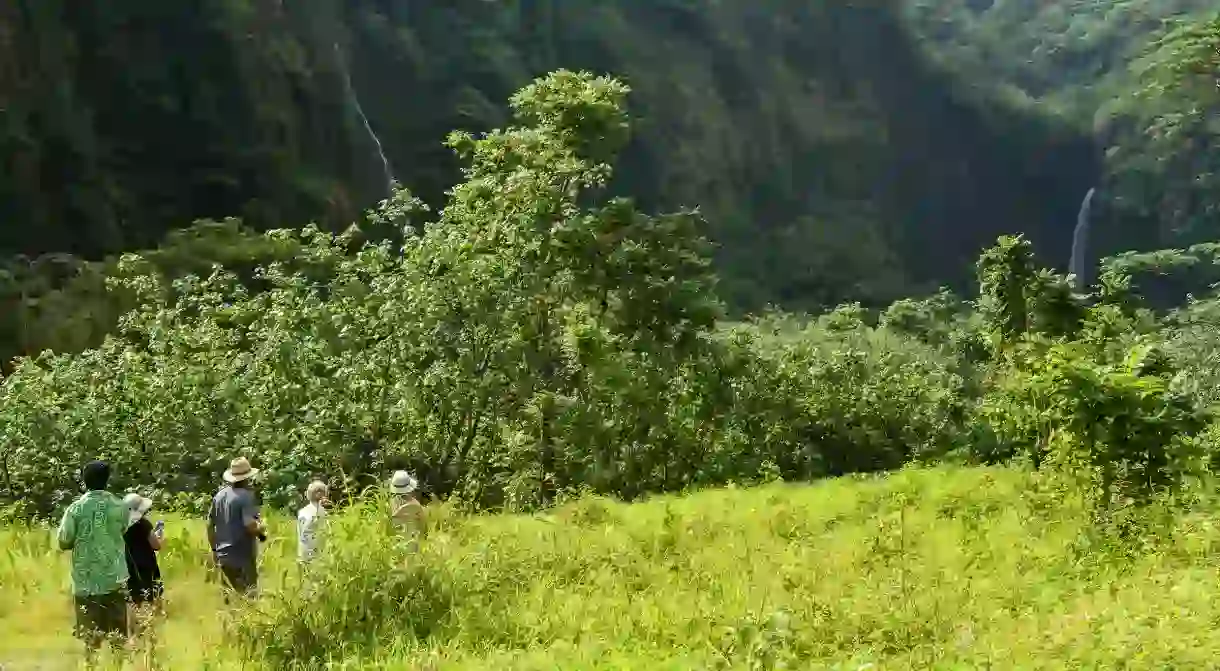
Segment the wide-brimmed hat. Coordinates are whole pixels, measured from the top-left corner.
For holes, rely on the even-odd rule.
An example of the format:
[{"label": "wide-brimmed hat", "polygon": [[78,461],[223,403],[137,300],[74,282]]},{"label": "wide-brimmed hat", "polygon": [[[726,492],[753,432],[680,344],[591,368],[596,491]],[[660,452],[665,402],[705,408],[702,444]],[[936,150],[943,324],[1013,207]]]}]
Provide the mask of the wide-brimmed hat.
[{"label": "wide-brimmed hat", "polygon": [[153,502],[151,499],[143,497],[136,493],[130,493],[125,496],[123,501],[125,506],[129,512],[129,522],[134,523],[144,516],[151,509]]},{"label": "wide-brimmed hat", "polygon": [[311,502],[315,502],[324,498],[329,494],[329,490],[328,485],[324,482],[319,480],[315,480],[308,485],[305,492],[306,499]]},{"label": "wide-brimmed hat", "polygon": [[401,470],[394,473],[390,482],[390,491],[395,494],[407,494],[414,493],[418,486],[417,480],[409,473]]},{"label": "wide-brimmed hat", "polygon": [[224,472],[223,477],[224,481],[230,483],[235,483],[244,481],[252,478],[258,475],[259,469],[253,468],[247,458],[240,457],[231,461],[230,468]]}]

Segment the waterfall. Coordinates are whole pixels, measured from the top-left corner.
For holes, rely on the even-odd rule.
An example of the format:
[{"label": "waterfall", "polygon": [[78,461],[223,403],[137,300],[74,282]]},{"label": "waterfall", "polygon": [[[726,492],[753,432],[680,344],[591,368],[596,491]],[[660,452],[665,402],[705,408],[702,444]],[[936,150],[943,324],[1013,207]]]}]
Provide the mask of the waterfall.
[{"label": "waterfall", "polygon": [[1086,269],[1085,262],[1091,207],[1095,192],[1095,188],[1090,188],[1082,201],[1073,235],[1069,273],[1074,276],[1074,285],[1077,290],[1082,290],[1089,285],[1089,278],[1085,276]]},{"label": "waterfall", "polygon": [[395,180],[391,166],[384,152],[379,138],[373,129],[365,113],[352,85],[349,70],[346,64],[339,46],[337,42],[333,45],[343,78],[346,99],[356,113],[369,137],[373,142],[378,158],[381,163],[385,182],[386,196],[391,197],[394,191]]}]

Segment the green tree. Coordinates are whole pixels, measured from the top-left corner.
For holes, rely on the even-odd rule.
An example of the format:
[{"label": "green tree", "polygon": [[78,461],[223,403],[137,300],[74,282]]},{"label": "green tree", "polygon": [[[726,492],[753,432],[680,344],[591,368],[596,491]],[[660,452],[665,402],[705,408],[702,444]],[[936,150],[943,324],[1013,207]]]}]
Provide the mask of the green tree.
[{"label": "green tree", "polygon": [[355,227],[339,235],[316,228],[268,231],[255,237],[271,262],[249,271],[242,255],[197,274],[165,272],[185,261],[172,254],[125,255],[117,261],[110,285],[133,302],[112,336],[77,354],[46,353],[22,361],[0,389],[0,440],[5,446],[5,495],[44,515],[73,497],[71,474],[78,461],[100,455],[119,464],[116,488],[138,483],[197,506],[233,453],[247,454],[265,470],[264,494],[272,505],[292,503],[307,480],[329,475],[336,495],[359,490],[398,467],[414,468],[433,494],[451,495],[473,506],[528,508],[581,488],[626,497],[716,483],[805,478],[898,466],[909,458],[939,455],[951,444],[960,410],[961,379],[951,362],[921,342],[863,325],[858,310],[845,310],[834,327],[802,326],[792,339],[766,337],[759,325],[726,331],[714,327],[721,312],[700,219],[691,211],[649,217],[607,191],[611,163],[630,132],[623,104],[629,90],[616,80],[559,70],[513,96],[514,124],[479,136],[458,132],[450,140],[467,167],[439,218],[423,223],[423,204],[401,191],[368,217],[378,225],[400,224],[400,242],[366,239]]},{"label": "green tree", "polygon": [[1196,242],[1212,240],[1220,229],[1215,193],[1220,186],[1220,165],[1214,149],[1220,134],[1220,14],[1209,20],[1181,25],[1156,42],[1135,69],[1141,86],[1136,95],[1143,105],[1139,119],[1139,128],[1149,140],[1141,154],[1149,160],[1155,160],[1159,181],[1164,191],[1157,208],[1161,223],[1175,233],[1175,239]]}]

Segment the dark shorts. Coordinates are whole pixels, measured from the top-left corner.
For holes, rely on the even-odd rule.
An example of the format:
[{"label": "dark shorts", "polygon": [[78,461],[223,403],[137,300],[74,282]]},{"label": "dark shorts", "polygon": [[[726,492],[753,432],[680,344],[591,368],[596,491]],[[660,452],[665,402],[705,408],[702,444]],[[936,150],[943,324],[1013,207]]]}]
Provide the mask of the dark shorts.
[{"label": "dark shorts", "polygon": [[227,586],[240,595],[251,595],[256,592],[258,581],[257,567],[252,564],[232,565],[220,564],[220,570],[224,581]]},{"label": "dark shorts", "polygon": [[121,642],[128,635],[127,608],[126,592],[119,590],[106,595],[86,596],[75,596],[74,601],[76,616],[75,634],[92,645],[100,644],[106,637]]}]

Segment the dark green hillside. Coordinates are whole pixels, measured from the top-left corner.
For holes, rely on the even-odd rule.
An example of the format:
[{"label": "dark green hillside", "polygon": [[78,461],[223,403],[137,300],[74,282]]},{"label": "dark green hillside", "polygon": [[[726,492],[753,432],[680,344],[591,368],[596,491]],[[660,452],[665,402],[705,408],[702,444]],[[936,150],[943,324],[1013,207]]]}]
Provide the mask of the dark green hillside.
[{"label": "dark green hillside", "polygon": [[[995,95],[1046,116],[1052,114],[1095,136],[1107,153],[1093,213],[1088,255],[1092,259],[1126,251],[1188,246],[1220,240],[1220,210],[1214,206],[1220,171],[1215,149],[1220,132],[1214,120],[1220,117],[1220,32],[1215,3],[1204,0],[995,0],[991,2],[909,0],[906,13],[926,52],[963,80],[983,83]],[[1214,278],[1206,272],[1166,284],[1154,292],[1162,302],[1178,302],[1187,291],[1205,291]]]},{"label": "dark green hillside", "polygon": [[1210,0],[945,0],[908,0],[905,7],[917,33],[926,40],[926,46],[943,62],[971,79],[1007,91],[1012,98],[1043,102],[1071,116],[1091,120],[1096,109],[1114,97],[1129,94],[1131,63],[1145,51],[1151,39],[1162,32],[1166,21],[1192,17],[1216,9]]},{"label": "dark green hillside", "polygon": [[483,129],[503,121],[505,97],[535,76],[561,66],[613,73],[630,83],[642,121],[615,187],[653,207],[700,205],[709,219],[727,295],[740,308],[778,301],[792,307],[819,307],[850,298],[875,303],[937,283],[962,284],[976,251],[1000,233],[1024,230],[1056,261],[1066,258],[1065,233],[1080,195],[1093,180],[1092,151],[1085,140],[1051,124],[962,94],[970,88],[929,67],[908,33],[895,2],[849,2],[644,0],[415,3],[407,0],[193,0],[171,3],[149,0],[18,0],[0,9],[0,143],[5,149],[0,185],[0,251],[32,254],[63,251],[91,258],[157,243],[166,232],[200,217],[240,216],[256,228],[318,220],[339,227],[385,193],[383,167],[356,108],[358,102],[386,152],[394,176],[435,206],[456,177],[455,163],[440,143],[451,128]]}]

